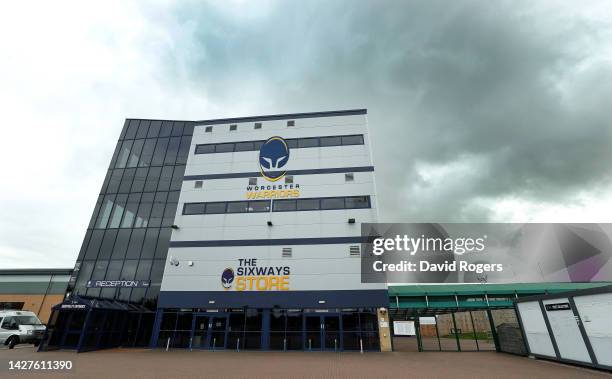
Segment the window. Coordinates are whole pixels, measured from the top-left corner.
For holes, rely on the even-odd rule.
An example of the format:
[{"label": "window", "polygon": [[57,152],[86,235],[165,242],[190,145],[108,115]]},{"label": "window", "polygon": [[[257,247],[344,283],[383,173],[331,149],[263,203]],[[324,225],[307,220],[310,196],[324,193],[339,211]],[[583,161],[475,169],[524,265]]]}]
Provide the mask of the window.
[{"label": "window", "polygon": [[[319,198],[301,199],[278,199],[273,201],[272,206],[272,211],[276,212],[291,211],[299,211],[322,210],[349,209],[370,208],[370,200],[369,196],[355,196],[353,197]],[[251,201],[213,202],[209,203],[185,203],[183,209],[183,215],[210,214],[237,213],[252,213],[269,212],[271,208],[271,200],[253,200]]]},{"label": "window", "polygon": [[199,180],[196,180],[194,184],[194,188],[199,188],[197,189],[203,188],[203,181]]},{"label": "window", "polygon": [[284,258],[288,258],[292,257],[292,248],[282,248],[282,257]]},{"label": "window", "polygon": [[262,127],[262,123],[256,122],[258,123],[254,123],[254,129],[261,129]]},{"label": "window", "polygon": [[205,212],[205,203],[185,203],[184,206],[183,211],[183,215],[187,215],[204,214]]},{"label": "window", "polygon": [[320,199],[301,199],[297,200],[297,210],[299,211],[316,210],[320,209],[319,200]]},{"label": "window", "polygon": [[[295,148],[324,147],[346,145],[364,144],[363,135],[350,135],[348,136],[330,136],[320,137],[294,138],[285,140],[289,148]],[[233,143],[207,144],[196,145],[195,154],[220,153],[238,151],[255,151],[259,150],[265,141],[244,141]],[[172,162],[176,156],[172,142],[170,140],[169,157]],[[121,155],[117,165],[122,165],[124,159]],[[165,138],[163,142],[163,150],[168,142]],[[152,147],[148,147],[147,153],[142,155],[148,156],[150,154],[148,151]],[[185,150],[188,150],[188,144],[186,144]],[[146,156],[145,161],[149,160]]]},{"label": "window", "polygon": [[235,144],[235,149],[233,150],[237,152],[242,151],[253,151],[254,149],[254,143],[252,142],[239,142]]},{"label": "window", "polygon": [[300,138],[302,139],[298,139],[298,148],[318,147],[319,145],[319,139],[317,138]]},{"label": "window", "polygon": [[263,146],[264,142],[265,141],[254,141],[254,150],[260,150],[261,146]]},{"label": "window", "polygon": [[320,143],[321,147],[332,146],[338,146],[342,144],[342,141],[340,136],[334,136],[330,137],[323,137],[320,139]]},{"label": "window", "polygon": [[346,182],[350,182],[354,181],[354,173],[346,173],[345,176],[345,180]]},{"label": "window", "polygon": [[17,327],[18,327],[16,321],[12,318],[14,317],[8,316],[10,317],[5,317],[2,322],[1,327],[4,329],[11,329]]},{"label": "window", "polygon": [[249,178],[249,180],[248,184],[251,185],[257,185],[257,178]]},{"label": "window", "polygon": [[214,153],[215,151],[215,145],[211,144],[206,144],[208,145],[197,145],[195,150],[195,154],[201,154]]},{"label": "window", "polygon": [[225,143],[221,144],[217,144],[215,147],[215,151],[216,153],[233,152],[234,150],[234,143]]},{"label": "window", "polygon": [[206,126],[205,128],[205,132],[210,133],[212,132],[213,127],[211,126]]},{"label": "window", "polygon": [[369,196],[357,196],[355,197],[349,197],[345,198],[345,204],[347,209],[352,209],[369,208],[370,206]]},{"label": "window", "polygon": [[349,248],[349,254],[350,256],[354,256],[359,257],[360,255],[360,249],[359,245],[351,245]]},{"label": "window", "polygon": [[207,203],[206,206],[206,214],[218,214],[225,213],[226,203],[224,202],[217,202],[213,203]]},{"label": "window", "polygon": [[324,198],[326,199],[321,199],[321,209],[343,209],[344,207],[344,199],[342,198]]},{"label": "window", "polygon": [[248,211],[251,212],[269,212],[270,210],[270,201],[268,200],[262,200],[260,201],[250,201],[248,207]]},{"label": "window", "polygon": [[273,210],[276,211],[295,211],[296,209],[296,200],[274,200],[273,205]]},{"label": "window", "polygon": [[288,127],[292,127],[295,126],[295,121],[293,120],[289,120],[288,122],[287,120],[287,125]]},{"label": "window", "polygon": [[287,175],[289,176],[285,176],[285,184],[292,184],[294,183],[293,178],[293,176]]},{"label": "window", "polygon": [[227,213],[246,213],[248,210],[248,202],[244,201],[240,201],[242,202],[229,202],[227,208]]},{"label": "window", "polygon": [[237,126],[236,124],[232,124],[231,126],[230,124],[229,130],[231,131],[235,131],[237,130]]},{"label": "window", "polygon": [[362,135],[353,135],[351,136],[342,136],[342,145],[360,145],[364,144],[364,140]]}]

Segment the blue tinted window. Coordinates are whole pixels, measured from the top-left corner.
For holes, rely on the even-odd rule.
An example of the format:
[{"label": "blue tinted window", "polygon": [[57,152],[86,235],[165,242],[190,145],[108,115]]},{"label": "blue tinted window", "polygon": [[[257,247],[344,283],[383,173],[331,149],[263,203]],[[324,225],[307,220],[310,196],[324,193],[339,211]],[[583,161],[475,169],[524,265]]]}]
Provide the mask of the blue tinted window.
[{"label": "blue tinted window", "polygon": [[150,121],[146,120],[141,120],[139,124],[139,125],[135,138],[146,138],[148,131],[150,123]]}]

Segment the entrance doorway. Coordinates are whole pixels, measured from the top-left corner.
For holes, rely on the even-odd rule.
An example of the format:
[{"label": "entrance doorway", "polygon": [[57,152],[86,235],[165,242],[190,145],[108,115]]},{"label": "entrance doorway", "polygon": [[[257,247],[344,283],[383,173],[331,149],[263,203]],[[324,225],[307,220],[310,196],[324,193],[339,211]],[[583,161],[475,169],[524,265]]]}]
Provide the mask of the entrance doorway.
[{"label": "entrance doorway", "polygon": [[192,348],[211,350],[225,349],[227,345],[228,319],[228,314],[217,314],[213,315],[207,314],[195,314],[193,318],[192,337],[191,336]]},{"label": "entrance doorway", "polygon": [[341,325],[341,320],[339,314],[316,315],[308,314],[304,316],[304,329],[306,332],[305,344],[304,349],[311,351],[323,350],[330,351],[335,351],[342,350]]}]

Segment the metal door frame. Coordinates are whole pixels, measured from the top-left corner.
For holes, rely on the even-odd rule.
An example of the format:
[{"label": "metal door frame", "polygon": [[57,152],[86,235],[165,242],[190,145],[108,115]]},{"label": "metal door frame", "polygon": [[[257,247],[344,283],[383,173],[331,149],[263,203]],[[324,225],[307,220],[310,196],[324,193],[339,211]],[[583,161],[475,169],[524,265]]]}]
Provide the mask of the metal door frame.
[{"label": "metal door frame", "polygon": [[[198,313],[193,313],[192,322],[191,334],[190,339],[190,349],[213,350],[219,349],[222,350],[227,348],[227,341],[229,321],[229,313],[221,312],[222,313],[210,312],[196,312]],[[211,347],[212,326],[213,318],[225,318],[226,321],[224,335],[224,343],[222,347]],[[195,327],[196,317],[207,317],[208,327],[206,331],[206,335],[204,344],[197,347],[191,345],[195,334]]]},{"label": "metal door frame", "polygon": [[[308,332],[306,329],[306,317],[319,317],[319,323],[320,327],[319,331],[320,339],[320,347],[317,349],[313,349],[312,351],[343,351],[343,335],[342,314],[338,312],[320,313],[316,313],[311,312],[303,314],[303,350],[310,351],[307,341],[306,335]],[[327,347],[325,342],[326,332],[324,320],[326,318],[332,318],[334,317],[338,318],[338,347]]]}]

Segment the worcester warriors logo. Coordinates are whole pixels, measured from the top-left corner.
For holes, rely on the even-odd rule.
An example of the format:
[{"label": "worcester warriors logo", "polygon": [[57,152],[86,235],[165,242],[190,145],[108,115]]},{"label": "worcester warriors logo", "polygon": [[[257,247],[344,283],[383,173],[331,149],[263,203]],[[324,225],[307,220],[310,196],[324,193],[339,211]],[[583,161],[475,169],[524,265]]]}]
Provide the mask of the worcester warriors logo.
[{"label": "worcester warriors logo", "polygon": [[287,163],[289,159],[289,148],[285,140],[280,137],[276,136],[268,139],[260,148],[259,157],[260,170],[263,177],[270,181],[276,181],[284,177],[287,171],[282,169]]},{"label": "worcester warriors logo", "polygon": [[230,289],[234,280],[234,273],[233,269],[229,268],[226,268],[223,272],[221,277],[221,281],[222,285],[225,289]]}]

